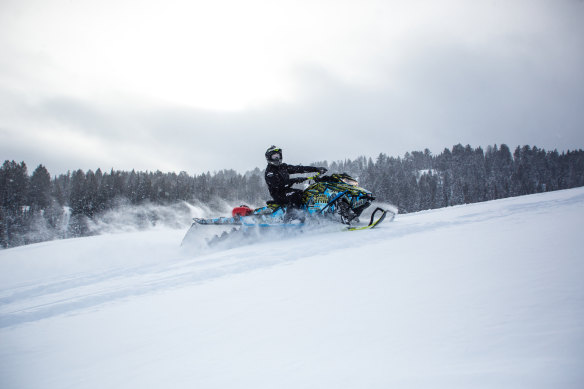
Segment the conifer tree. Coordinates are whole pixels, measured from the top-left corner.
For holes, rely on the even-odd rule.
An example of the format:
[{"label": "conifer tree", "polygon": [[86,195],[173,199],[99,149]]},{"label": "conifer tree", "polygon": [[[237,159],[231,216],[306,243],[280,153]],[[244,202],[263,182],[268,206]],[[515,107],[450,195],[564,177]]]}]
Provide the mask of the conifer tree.
[{"label": "conifer tree", "polygon": [[51,187],[52,187],[50,175],[48,171],[43,165],[39,165],[35,170],[30,178],[30,186],[28,194],[30,206],[35,210],[43,210],[48,208],[51,203]]}]

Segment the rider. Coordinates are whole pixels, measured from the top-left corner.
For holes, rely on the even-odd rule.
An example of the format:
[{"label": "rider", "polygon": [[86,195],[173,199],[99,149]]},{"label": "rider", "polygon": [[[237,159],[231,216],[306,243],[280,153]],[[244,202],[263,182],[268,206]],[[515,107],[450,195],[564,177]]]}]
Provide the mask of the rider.
[{"label": "rider", "polygon": [[272,145],[266,152],[265,155],[268,165],[265,172],[265,180],[268,186],[269,191],[275,202],[281,205],[289,204],[296,207],[300,207],[302,198],[302,190],[291,188],[293,184],[304,182],[306,177],[290,178],[290,174],[316,172],[323,174],[328,170],[323,167],[319,167],[295,165],[289,165],[282,162],[282,149]]}]

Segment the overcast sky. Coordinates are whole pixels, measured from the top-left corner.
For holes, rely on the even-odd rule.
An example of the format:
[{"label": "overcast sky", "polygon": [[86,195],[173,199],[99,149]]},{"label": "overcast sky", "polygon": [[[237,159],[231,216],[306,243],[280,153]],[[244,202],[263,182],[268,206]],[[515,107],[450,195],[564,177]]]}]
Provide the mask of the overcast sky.
[{"label": "overcast sky", "polygon": [[401,157],[406,151],[429,149],[435,154],[458,143],[482,146],[505,143],[512,147],[526,144],[561,150],[584,148],[584,2],[580,0],[354,0],[275,0],[0,0],[0,158],[26,162],[30,173],[42,162],[53,175],[76,169],[157,170],[196,173],[232,168],[241,172],[265,165],[264,152],[272,144],[282,147],[286,163],[304,163],[387,154]]}]

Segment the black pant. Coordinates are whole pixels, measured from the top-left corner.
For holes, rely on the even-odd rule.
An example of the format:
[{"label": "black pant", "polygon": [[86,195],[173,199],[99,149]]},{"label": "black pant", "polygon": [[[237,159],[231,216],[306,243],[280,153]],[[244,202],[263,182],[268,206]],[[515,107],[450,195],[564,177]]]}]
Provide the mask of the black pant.
[{"label": "black pant", "polygon": [[299,189],[288,189],[284,194],[284,196],[274,199],[281,205],[288,205],[293,207],[300,208],[302,204],[302,197],[304,191]]}]

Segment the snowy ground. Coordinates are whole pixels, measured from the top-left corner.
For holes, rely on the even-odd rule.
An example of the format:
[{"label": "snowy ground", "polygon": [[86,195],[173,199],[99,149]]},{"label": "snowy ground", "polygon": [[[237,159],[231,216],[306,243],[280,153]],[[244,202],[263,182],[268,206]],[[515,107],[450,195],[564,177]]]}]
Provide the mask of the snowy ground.
[{"label": "snowy ground", "polygon": [[584,388],[584,188],[577,189],[398,216],[395,221],[371,231],[310,233],[274,242],[257,243],[234,249],[196,252],[178,247],[186,230],[166,230],[109,235],[52,242],[0,251],[0,388],[25,388],[516,388]]}]

